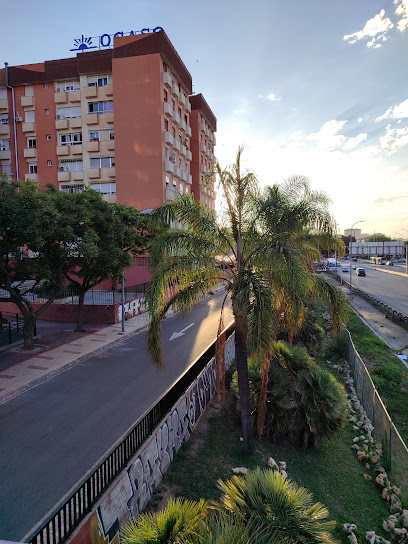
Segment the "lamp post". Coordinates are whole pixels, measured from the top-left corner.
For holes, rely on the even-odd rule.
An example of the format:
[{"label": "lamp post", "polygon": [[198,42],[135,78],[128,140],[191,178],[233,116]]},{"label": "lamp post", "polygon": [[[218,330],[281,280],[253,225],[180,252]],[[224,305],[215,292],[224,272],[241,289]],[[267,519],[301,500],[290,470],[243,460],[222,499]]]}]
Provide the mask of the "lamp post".
[{"label": "lamp post", "polygon": [[353,224],[350,230],[350,243],[349,247],[350,261],[349,275],[350,291],[350,296],[352,293],[352,263],[351,246],[352,230],[355,225],[362,222],[364,222],[367,220],[359,220]]}]

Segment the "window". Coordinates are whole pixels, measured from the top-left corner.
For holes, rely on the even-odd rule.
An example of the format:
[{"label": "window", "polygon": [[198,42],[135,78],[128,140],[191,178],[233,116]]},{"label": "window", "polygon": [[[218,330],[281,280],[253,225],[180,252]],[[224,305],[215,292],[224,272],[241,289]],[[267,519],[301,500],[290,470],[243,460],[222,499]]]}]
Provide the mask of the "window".
[{"label": "window", "polygon": [[33,97],[34,95],[34,90],[33,86],[29,85],[28,85],[26,86],[25,87],[25,96],[28,97]]},{"label": "window", "polygon": [[169,150],[170,149],[166,147],[165,150],[165,156],[166,160],[169,160],[170,155]]},{"label": "window", "polygon": [[178,113],[181,119],[182,113],[182,111],[180,107],[178,109]]},{"label": "window", "polygon": [[45,88],[43,89],[48,89],[48,83],[44,83],[43,87]]},{"label": "window", "polygon": [[101,194],[116,194],[116,183],[114,182],[112,183],[107,183],[91,184],[90,188],[100,193]]},{"label": "window", "polygon": [[0,139],[0,151],[9,151],[10,149],[10,141],[6,139]]},{"label": "window", "polygon": [[63,192],[70,193],[79,193],[83,192],[84,188],[84,186],[83,184],[79,184],[77,185],[61,185],[61,189],[59,189]]},{"label": "window", "polygon": [[109,138],[110,140],[114,140],[115,138],[114,134],[114,130],[109,130]]},{"label": "window", "polygon": [[46,141],[51,141],[51,136],[52,135],[48,134],[46,136]]},{"label": "window", "polygon": [[44,111],[45,116],[46,115],[49,115],[49,110],[47,107]]},{"label": "window", "polygon": [[180,184],[179,189],[182,194],[184,190],[184,186],[183,183],[180,182]]},{"label": "window", "polygon": [[88,105],[88,109],[89,113],[102,113],[113,112],[113,101],[107,101],[103,102],[90,102]]},{"label": "window", "polygon": [[100,135],[99,131],[92,131],[94,132],[90,132],[89,137],[90,137],[90,141],[94,141],[99,140],[100,136]]},{"label": "window", "polygon": [[187,114],[184,115],[185,119],[185,123],[188,124],[188,118]]},{"label": "window", "polygon": [[175,100],[172,100],[172,106],[174,112],[175,110],[175,106],[176,108],[175,104]]},{"label": "window", "polygon": [[179,168],[182,168],[183,161],[181,157],[179,157]]},{"label": "window", "polygon": [[173,187],[176,188],[177,184],[176,179],[173,175]]},{"label": "window", "polygon": [[169,125],[168,121],[166,118],[164,124],[165,131],[168,131]]},{"label": "window", "polygon": [[90,168],[105,168],[114,167],[115,165],[115,157],[92,157],[94,158],[90,158]]},{"label": "window", "polygon": [[167,173],[166,176],[166,185],[170,185],[170,177]]},{"label": "window", "polygon": [[58,108],[57,111],[57,119],[61,119],[80,118],[81,116],[81,108],[80,106],[77,106],[73,107],[66,107]]},{"label": "window", "polygon": [[0,99],[7,99],[7,89],[5,88],[0,88]]},{"label": "window", "polygon": [[62,92],[78,90],[80,89],[80,85],[79,81],[75,80],[77,81],[69,81],[56,83],[56,92]]},{"label": "window", "polygon": [[68,146],[76,144],[81,144],[82,142],[82,133],[74,133],[72,134],[61,134],[60,137],[60,144],[61,146],[68,145]]},{"label": "window", "polygon": [[35,112],[34,110],[32,111],[26,111],[25,114],[25,122],[27,123],[31,122],[35,122]]},{"label": "window", "polygon": [[47,162],[47,166],[52,166],[52,160],[48,160]]},{"label": "window", "polygon": [[27,148],[31,149],[35,149],[36,147],[36,138],[35,138],[29,137],[31,138],[27,138]]},{"label": "window", "polygon": [[59,162],[59,171],[68,171],[66,172],[75,171],[82,171],[83,169],[83,163],[82,159],[61,159]]},{"label": "window", "polygon": [[88,86],[98,86],[102,87],[109,84],[111,80],[111,76],[109,75],[101,75],[99,76],[89,76],[87,80],[88,82]]},{"label": "window", "polygon": [[166,63],[163,63],[163,72],[167,72],[168,70]]},{"label": "window", "polygon": [[174,125],[172,127],[172,134],[174,138],[176,135],[176,129]]},{"label": "window", "polygon": [[0,115],[0,125],[8,125],[8,116],[6,115]]},{"label": "window", "polygon": [[29,163],[29,173],[32,174],[37,174],[37,163]]},{"label": "window", "polygon": [[8,174],[10,177],[11,173],[11,163],[7,163],[7,164],[4,163],[0,166],[2,166],[2,172]]}]

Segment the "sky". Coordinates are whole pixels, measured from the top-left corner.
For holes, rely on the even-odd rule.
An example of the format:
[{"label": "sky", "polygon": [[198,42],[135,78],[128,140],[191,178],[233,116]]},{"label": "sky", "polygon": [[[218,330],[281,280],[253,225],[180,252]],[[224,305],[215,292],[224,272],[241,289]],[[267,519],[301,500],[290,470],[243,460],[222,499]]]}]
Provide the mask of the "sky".
[{"label": "sky", "polygon": [[217,118],[217,142],[215,154],[223,168],[233,162],[238,146],[246,146],[243,165],[257,175],[261,186],[279,183],[293,175],[307,176],[313,189],[324,191],[331,199],[330,209],[336,219],[340,233],[354,225],[365,233],[381,232],[396,238],[408,238],[408,0],[251,0],[208,0],[200,2],[189,0],[121,0],[92,2],[51,0],[0,0],[2,27],[0,35],[0,61],[13,65],[33,63],[73,56],[74,39],[162,26],[192,76],[194,93],[202,93]]}]

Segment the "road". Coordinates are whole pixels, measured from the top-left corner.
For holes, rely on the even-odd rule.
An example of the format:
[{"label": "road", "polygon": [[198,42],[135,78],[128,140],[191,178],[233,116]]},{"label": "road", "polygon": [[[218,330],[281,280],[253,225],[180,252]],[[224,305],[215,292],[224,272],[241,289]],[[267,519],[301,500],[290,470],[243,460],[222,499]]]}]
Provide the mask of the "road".
[{"label": "road", "polygon": [[[374,296],[383,302],[408,316],[408,277],[395,274],[391,272],[405,272],[405,265],[389,267],[385,266],[377,271],[375,268],[380,268],[363,261],[359,261],[357,265],[366,268],[366,276],[357,276],[354,270],[352,272],[352,284],[369,294]],[[349,273],[342,272],[342,268],[338,267],[338,273],[345,281],[349,282]]]},{"label": "road", "polygon": [[[174,316],[166,319],[162,328],[162,341],[166,370],[160,373],[155,369],[145,351],[146,332],[142,331],[136,335],[36,387],[0,406],[0,539],[18,541],[68,492],[101,457],[138,419],[144,412],[208,346],[216,336],[224,292],[222,291],[199,303],[188,317]],[[228,324],[232,319],[231,309],[227,306],[223,323]],[[171,338],[173,334],[184,330],[184,334]]]}]

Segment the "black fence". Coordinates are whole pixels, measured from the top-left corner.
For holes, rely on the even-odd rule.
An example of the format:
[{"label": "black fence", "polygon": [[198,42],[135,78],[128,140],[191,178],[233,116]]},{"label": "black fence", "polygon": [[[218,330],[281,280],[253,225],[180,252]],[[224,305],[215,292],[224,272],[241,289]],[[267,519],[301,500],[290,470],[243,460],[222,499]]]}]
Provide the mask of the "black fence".
[{"label": "black fence", "polygon": [[[23,337],[23,330],[24,320],[22,316],[17,313],[4,312],[0,312],[0,347],[11,344],[22,339]],[[36,334],[36,329],[33,333]]]},{"label": "black fence", "polygon": [[[113,447],[106,455],[83,479],[69,494],[69,498],[55,508],[54,512],[49,515],[34,528],[32,532],[24,537],[24,541],[36,544],[59,544],[64,542],[72,533],[100,498],[106,489],[127,465],[129,461],[137,452],[140,447],[170,410],[187,390],[200,373],[215,355],[215,340],[210,346],[159,399],[139,420]],[[225,329],[227,339],[234,331],[234,325],[232,324]]]},{"label": "black fence", "polygon": [[[84,304],[89,305],[107,305],[120,304],[122,301],[122,290],[117,288],[110,290],[89,290],[85,295]],[[35,288],[24,295],[31,303],[44,303],[52,296],[53,292],[40,286]],[[78,291],[74,288],[61,289],[54,303],[75,304],[79,304],[79,298]],[[125,287],[125,301],[144,295],[148,286],[148,282],[136,285]],[[10,294],[5,291],[1,291],[0,296],[7,298]]]},{"label": "black fence", "polygon": [[[361,297],[365,299],[377,307],[384,312],[387,317],[392,321],[408,329],[408,316],[386,304],[372,295],[371,295],[352,285],[352,292]],[[344,280],[343,277],[336,273],[332,272],[332,276],[336,278],[336,280],[350,288],[350,283]]]}]

